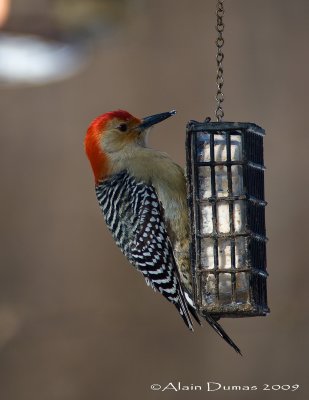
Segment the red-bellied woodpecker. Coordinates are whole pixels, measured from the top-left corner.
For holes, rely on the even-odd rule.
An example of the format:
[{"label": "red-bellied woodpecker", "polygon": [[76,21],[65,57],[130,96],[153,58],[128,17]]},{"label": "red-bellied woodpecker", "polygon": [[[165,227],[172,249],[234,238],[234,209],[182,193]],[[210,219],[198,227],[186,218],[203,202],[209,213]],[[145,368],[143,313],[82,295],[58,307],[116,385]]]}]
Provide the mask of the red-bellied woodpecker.
[{"label": "red-bellied woodpecker", "polygon": [[[147,134],[151,126],[168,118],[176,113],[175,111],[158,114],[141,119],[135,117],[125,111],[119,110],[106,113],[96,118],[89,126],[85,140],[85,149],[94,173],[96,195],[107,225],[117,244],[133,266],[142,273],[147,283],[175,305],[189,329],[193,330],[190,312],[199,323],[199,319],[191,298],[191,286],[189,252],[189,229],[185,178],[183,170],[164,153],[146,147]],[[238,353],[238,348],[216,321],[209,316],[204,316],[210,324]]]}]

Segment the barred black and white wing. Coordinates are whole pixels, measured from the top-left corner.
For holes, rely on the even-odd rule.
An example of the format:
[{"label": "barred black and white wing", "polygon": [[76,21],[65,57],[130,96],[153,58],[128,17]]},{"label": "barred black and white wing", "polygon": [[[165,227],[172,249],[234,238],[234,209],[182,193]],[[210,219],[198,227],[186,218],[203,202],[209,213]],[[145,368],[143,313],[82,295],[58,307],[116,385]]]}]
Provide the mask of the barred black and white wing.
[{"label": "barred black and white wing", "polygon": [[153,186],[137,180],[124,171],[102,182],[96,186],[96,194],[107,225],[111,232],[117,244],[129,260],[143,275],[147,283],[175,305],[186,324],[192,331],[193,329],[187,302],[179,279],[172,248],[167,232],[164,219],[164,211]]}]

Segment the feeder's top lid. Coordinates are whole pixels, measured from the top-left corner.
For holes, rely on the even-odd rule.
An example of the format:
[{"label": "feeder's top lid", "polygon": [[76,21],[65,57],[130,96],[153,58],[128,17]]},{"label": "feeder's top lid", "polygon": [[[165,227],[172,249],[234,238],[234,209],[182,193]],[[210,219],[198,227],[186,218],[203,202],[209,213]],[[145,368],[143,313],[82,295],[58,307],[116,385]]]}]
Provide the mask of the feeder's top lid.
[{"label": "feeder's top lid", "polygon": [[254,123],[244,122],[206,122],[201,122],[190,120],[187,124],[187,131],[196,131],[194,132],[203,131],[214,131],[221,130],[219,131],[240,130],[244,130],[260,135],[265,136],[265,130],[261,127]]}]

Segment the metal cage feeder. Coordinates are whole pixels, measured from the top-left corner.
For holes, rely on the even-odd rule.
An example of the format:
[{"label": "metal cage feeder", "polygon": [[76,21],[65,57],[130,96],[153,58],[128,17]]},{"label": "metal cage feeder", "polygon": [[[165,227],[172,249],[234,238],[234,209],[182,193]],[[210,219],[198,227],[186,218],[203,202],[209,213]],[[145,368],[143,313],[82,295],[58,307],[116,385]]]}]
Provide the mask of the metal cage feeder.
[{"label": "metal cage feeder", "polygon": [[212,122],[206,121],[202,123],[190,121],[187,126],[187,169],[188,197],[191,225],[191,265],[194,300],[199,312],[211,314],[214,318],[231,317],[264,316],[268,313],[266,285],[267,274],[266,269],[266,247],[264,181],[263,140],[265,132],[262,128],[252,123]]}]

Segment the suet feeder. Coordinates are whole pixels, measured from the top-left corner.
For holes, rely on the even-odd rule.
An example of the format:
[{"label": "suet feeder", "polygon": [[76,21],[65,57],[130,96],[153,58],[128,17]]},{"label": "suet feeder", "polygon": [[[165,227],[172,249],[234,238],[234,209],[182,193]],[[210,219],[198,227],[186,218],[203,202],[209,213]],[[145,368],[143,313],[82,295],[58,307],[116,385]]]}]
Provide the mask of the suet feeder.
[{"label": "suet feeder", "polygon": [[240,317],[266,315],[268,311],[266,289],[266,251],[264,181],[263,142],[264,130],[255,124],[249,123],[219,122],[208,122],[200,123],[191,120],[187,126],[187,174],[191,228],[191,262],[195,304],[201,313],[206,312],[216,317]]},{"label": "suet feeder", "polygon": [[191,226],[191,245],[190,249],[193,295],[197,309],[202,314],[211,314],[213,318],[231,317],[263,316],[268,313],[266,285],[267,274],[266,269],[266,248],[264,178],[263,141],[265,130],[253,123],[223,122],[224,114],[222,104],[224,100],[223,87],[223,63],[224,55],[222,49],[224,43],[223,32],[224,0],[218,0],[216,9],[217,21],[216,29],[218,34],[216,42],[217,50],[217,90],[216,99],[217,103],[216,114],[217,122],[211,122],[209,117],[203,122],[189,121],[187,125],[186,147],[187,151],[187,168],[188,198]]}]

